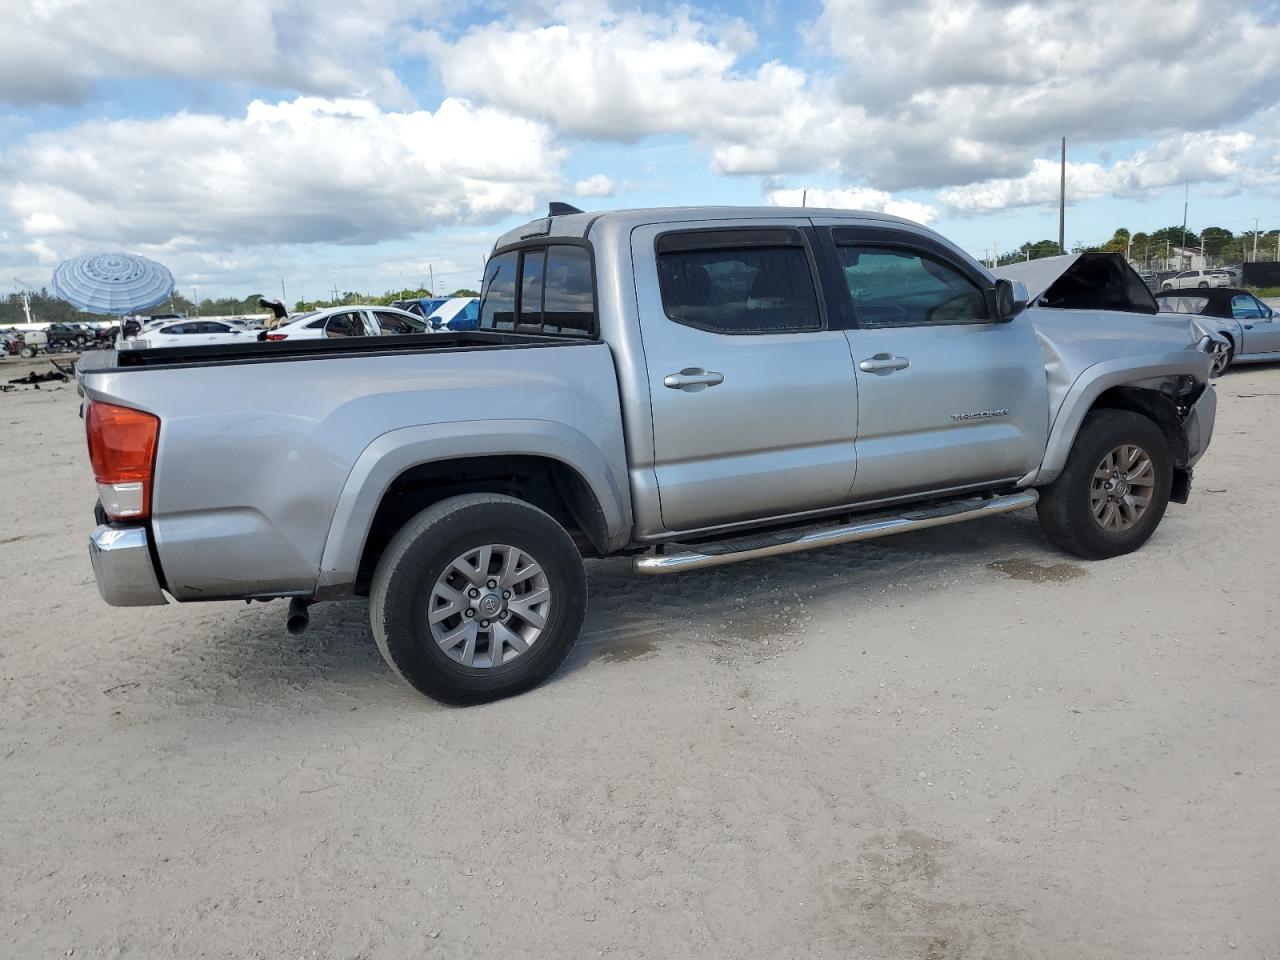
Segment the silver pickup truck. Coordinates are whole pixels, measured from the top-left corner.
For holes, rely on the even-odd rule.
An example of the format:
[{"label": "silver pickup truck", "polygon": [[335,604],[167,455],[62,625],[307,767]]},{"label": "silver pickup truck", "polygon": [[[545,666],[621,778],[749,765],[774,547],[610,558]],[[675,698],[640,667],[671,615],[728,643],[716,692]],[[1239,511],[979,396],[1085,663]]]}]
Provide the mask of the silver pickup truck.
[{"label": "silver pickup truck", "polygon": [[390,667],[419,691],[450,703],[478,702],[528,689],[553,673],[576,640],[587,604],[583,556],[632,555],[639,574],[663,574],[921,529],[1035,506],[1049,540],[1084,558],[1107,558],[1137,549],[1152,535],[1169,501],[1186,502],[1193,468],[1209,442],[1215,411],[1208,344],[1183,319],[1140,309],[1078,309],[1047,291],[1028,306],[1023,283],[994,277],[950,242],[916,224],[879,214],[785,208],[691,208],[586,214],[555,204],[549,214],[501,237],[486,265],[477,332],[142,350],[87,358],[80,367],[90,457],[101,495],[89,549],[102,597],[117,606],[208,600],[290,598],[288,627],[300,631],[312,602],[368,594],[373,634]]}]

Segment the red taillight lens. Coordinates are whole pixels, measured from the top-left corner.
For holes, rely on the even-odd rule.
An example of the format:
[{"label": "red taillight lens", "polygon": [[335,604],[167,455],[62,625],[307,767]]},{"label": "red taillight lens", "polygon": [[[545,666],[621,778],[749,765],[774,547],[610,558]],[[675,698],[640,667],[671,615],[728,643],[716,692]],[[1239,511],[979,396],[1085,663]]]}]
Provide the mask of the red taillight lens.
[{"label": "red taillight lens", "polygon": [[154,415],[130,408],[94,401],[87,406],[86,423],[89,456],[107,514],[114,519],[138,519],[150,516],[150,492],[160,421]]},{"label": "red taillight lens", "polygon": [[269,333],[265,336],[267,341],[282,341],[287,339],[287,335],[283,334]]}]

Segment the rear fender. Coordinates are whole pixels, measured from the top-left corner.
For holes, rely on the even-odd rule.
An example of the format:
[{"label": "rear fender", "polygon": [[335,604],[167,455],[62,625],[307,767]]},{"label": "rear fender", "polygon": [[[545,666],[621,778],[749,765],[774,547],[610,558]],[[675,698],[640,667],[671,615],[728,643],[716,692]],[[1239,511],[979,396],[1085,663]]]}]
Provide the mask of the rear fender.
[{"label": "rear fender", "polygon": [[595,497],[608,532],[607,551],[617,550],[628,542],[631,526],[630,502],[617,481],[605,456],[586,436],[571,427],[553,421],[535,420],[487,420],[410,426],[383,434],[366,447],[352,468],[338,501],[324,548],[316,594],[317,599],[345,596],[354,585],[365,543],[381,500],[396,478],[413,467],[444,460],[499,455],[534,456],[556,460],[575,470]]}]

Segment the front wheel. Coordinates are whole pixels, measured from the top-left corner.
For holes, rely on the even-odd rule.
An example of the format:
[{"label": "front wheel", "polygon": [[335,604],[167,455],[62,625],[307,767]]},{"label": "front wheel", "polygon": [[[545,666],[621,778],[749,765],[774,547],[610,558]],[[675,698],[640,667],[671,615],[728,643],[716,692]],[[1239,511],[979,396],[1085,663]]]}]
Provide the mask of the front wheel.
[{"label": "front wheel", "polygon": [[1173,465],[1168,443],[1161,429],[1152,420],[1127,410],[1095,410],[1086,416],[1060,476],[1042,491],[1037,508],[1042,527],[1049,540],[1062,549],[1087,559],[1104,559],[1135,551],[1149,539],[1165,513],[1172,487]]},{"label": "front wheel", "polygon": [[370,614],[374,636],[382,655],[395,672],[418,691],[443,702],[461,704],[485,702],[523,692],[547,679],[563,662],[577,638],[585,614],[586,586],[583,560],[569,535],[550,515],[520,500],[493,494],[470,494],[447,499],[417,514],[392,538],[376,566],[370,597]]}]

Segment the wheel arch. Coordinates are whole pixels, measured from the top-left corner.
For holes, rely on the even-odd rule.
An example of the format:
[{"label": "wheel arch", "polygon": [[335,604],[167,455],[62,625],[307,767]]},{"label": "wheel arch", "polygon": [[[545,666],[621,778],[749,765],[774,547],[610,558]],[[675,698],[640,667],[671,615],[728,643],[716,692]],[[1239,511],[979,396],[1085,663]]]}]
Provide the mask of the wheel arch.
[{"label": "wheel arch", "polygon": [[316,593],[317,599],[346,596],[363,589],[383,547],[403,522],[431,504],[456,494],[479,492],[504,493],[540,506],[568,528],[584,551],[603,555],[623,546],[630,533],[630,503],[603,455],[586,437],[569,426],[549,421],[479,421],[403,428],[382,435],[364,450],[349,475],[333,515],[323,554]]},{"label": "wheel arch", "polygon": [[1085,417],[1093,409],[1125,409],[1141,414],[1156,422],[1169,440],[1176,467],[1182,470],[1188,461],[1189,445],[1184,423],[1185,412],[1207,386],[1211,362],[1209,355],[1188,350],[1153,358],[1124,358],[1095,365],[1080,375],[1072,386],[1052,423],[1044,459],[1039,469],[1024,479],[1021,485],[1043,485],[1053,482],[1061,472]]}]

